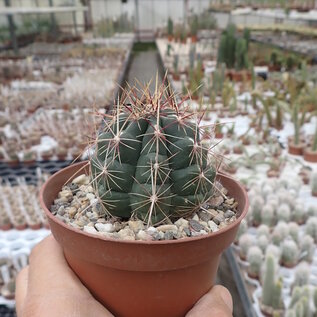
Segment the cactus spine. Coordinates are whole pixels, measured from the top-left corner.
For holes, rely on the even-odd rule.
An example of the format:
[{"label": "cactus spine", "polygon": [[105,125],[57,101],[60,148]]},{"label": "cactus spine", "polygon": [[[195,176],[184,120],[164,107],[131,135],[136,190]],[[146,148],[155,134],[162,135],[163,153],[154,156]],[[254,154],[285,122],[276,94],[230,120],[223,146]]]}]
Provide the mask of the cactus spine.
[{"label": "cactus spine", "polygon": [[167,103],[162,99],[171,100],[169,96],[163,96],[167,89],[162,85],[153,96],[145,88],[142,98],[137,98],[134,90],[125,92],[132,106],[118,104],[112,115],[105,120],[105,127],[96,140],[97,148],[90,160],[92,183],[103,204],[106,213],[116,217],[130,218],[132,214],[150,225],[158,223],[170,217],[188,215],[196,211],[211,195],[215,174],[215,170],[209,159],[208,149],[200,143],[200,133],[198,123],[192,122],[178,107],[173,101]]}]

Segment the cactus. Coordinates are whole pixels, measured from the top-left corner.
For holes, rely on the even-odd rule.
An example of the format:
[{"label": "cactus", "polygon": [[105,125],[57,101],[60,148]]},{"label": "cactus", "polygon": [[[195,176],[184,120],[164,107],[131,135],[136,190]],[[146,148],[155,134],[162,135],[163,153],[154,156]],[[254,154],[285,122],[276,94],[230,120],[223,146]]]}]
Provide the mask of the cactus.
[{"label": "cactus", "polygon": [[239,39],[238,39],[236,43],[235,56],[235,60],[236,68],[239,70],[246,68],[248,68],[248,63],[247,50],[248,52],[247,42],[245,39],[241,38]]},{"label": "cactus", "polygon": [[269,206],[268,204],[264,206],[261,212],[261,220],[262,224],[266,224],[267,226],[271,227],[274,225],[275,221],[275,216],[274,209],[270,204]]},{"label": "cactus", "polygon": [[193,69],[194,67],[195,60],[196,56],[196,45],[194,44],[192,44],[190,48],[189,55],[189,59],[190,69]]},{"label": "cactus", "polygon": [[294,143],[295,145],[299,145],[300,141],[300,136],[299,138],[300,131],[300,127],[299,110],[300,106],[298,102],[293,105],[293,108],[292,119],[294,126]]},{"label": "cactus", "polygon": [[282,299],[282,292],[283,282],[281,278],[276,282],[274,289],[273,290],[272,308],[277,310],[281,308],[282,304],[281,305]]},{"label": "cactus", "polygon": [[299,232],[299,227],[297,223],[293,222],[292,222],[288,224],[289,234],[292,239],[296,242],[298,242]]},{"label": "cactus", "polygon": [[177,54],[174,55],[173,64],[173,68],[174,74],[178,74],[179,59],[179,55]]},{"label": "cactus", "polygon": [[264,205],[264,201],[262,197],[260,196],[255,196],[251,204],[252,206],[252,211],[253,221],[254,225],[259,225],[261,222],[261,212]]},{"label": "cactus", "polygon": [[312,194],[313,196],[317,196],[317,172],[314,172],[311,177],[311,181],[310,182]]},{"label": "cactus", "polygon": [[265,264],[265,269],[262,288],[262,304],[275,310],[283,308],[282,295],[282,286],[283,284],[281,279],[276,279],[276,262],[272,254],[267,254]]},{"label": "cactus", "polygon": [[313,238],[315,243],[317,243],[317,217],[310,217],[306,223],[306,230],[305,228],[306,234],[307,234]]},{"label": "cactus", "polygon": [[292,308],[295,306],[295,305],[300,299],[302,295],[302,288],[298,286],[295,286],[293,289],[292,293],[291,300],[289,307]]},{"label": "cactus", "polygon": [[293,309],[290,309],[286,311],[285,317],[298,317]]},{"label": "cactus", "polygon": [[292,217],[292,221],[293,220],[299,224],[302,224],[306,221],[307,215],[304,204],[299,202],[297,203],[296,203],[293,209]]},{"label": "cactus", "polygon": [[283,203],[277,209],[277,219],[278,221],[282,221],[289,222],[291,217],[291,212],[289,206],[287,204]]},{"label": "cactus", "polygon": [[281,245],[281,249],[282,253],[281,257],[283,265],[284,265],[287,267],[292,267],[297,264],[299,257],[298,247],[297,246],[295,242],[291,239],[285,239]]},{"label": "cactus", "polygon": [[307,285],[309,284],[310,270],[310,266],[306,263],[308,262],[301,262],[298,266],[295,271],[295,276],[293,284],[293,288],[295,286],[302,286]]},{"label": "cactus", "polygon": [[248,270],[248,274],[252,277],[256,278],[259,276],[261,267],[262,265],[263,257],[263,253],[261,249],[257,246],[251,246],[248,251],[247,254],[247,261],[249,264]]},{"label": "cactus", "polygon": [[257,245],[263,252],[264,254],[269,243],[268,237],[265,235],[260,235],[262,236],[258,237],[257,241]]},{"label": "cactus", "polygon": [[313,217],[317,216],[317,206],[315,205],[310,205],[307,210],[307,216],[309,217]]},{"label": "cactus", "polygon": [[277,262],[279,262],[281,255],[281,253],[280,248],[273,244],[271,244],[267,246],[266,253],[269,254],[273,255],[273,256]]},{"label": "cactus", "polygon": [[248,226],[247,221],[244,219],[243,219],[240,224],[237,234],[235,238],[235,241],[237,244],[241,236],[247,232]]},{"label": "cactus", "polygon": [[258,238],[259,237],[263,235],[266,235],[264,236],[269,237],[270,235],[270,228],[266,225],[263,224],[258,227],[256,233]]},{"label": "cactus", "polygon": [[246,233],[242,235],[239,240],[240,252],[240,257],[243,259],[245,259],[247,255],[249,248],[253,245],[253,241],[254,239],[250,234]]},{"label": "cactus", "polygon": [[317,315],[317,288],[315,288],[313,294],[313,300],[315,308],[315,311],[314,316],[316,317]]},{"label": "cactus", "polygon": [[173,20],[169,17],[168,19],[167,26],[167,31],[169,36],[173,36],[174,30]]},{"label": "cactus", "polygon": [[300,245],[301,259],[305,261],[312,262],[315,249],[314,239],[310,236],[309,235],[304,235],[301,239],[300,241]]},{"label": "cactus", "polygon": [[192,36],[196,36],[198,31],[199,25],[198,17],[195,13],[191,18],[190,25],[190,32]]},{"label": "cactus", "polygon": [[138,99],[133,88],[127,94],[132,106],[118,104],[111,117],[105,121],[105,127],[96,140],[97,146],[95,153],[91,156],[90,161],[92,183],[107,214],[117,217],[129,218],[133,215],[144,221],[147,225],[156,224],[171,217],[190,215],[211,197],[211,191],[216,189],[213,184],[215,176],[215,169],[210,160],[208,150],[201,145],[199,138],[199,130],[198,123],[191,120],[172,102],[168,104],[160,98],[171,98],[163,95],[167,88],[163,86],[156,89],[156,93],[152,96],[148,89],[144,91],[142,97]]}]

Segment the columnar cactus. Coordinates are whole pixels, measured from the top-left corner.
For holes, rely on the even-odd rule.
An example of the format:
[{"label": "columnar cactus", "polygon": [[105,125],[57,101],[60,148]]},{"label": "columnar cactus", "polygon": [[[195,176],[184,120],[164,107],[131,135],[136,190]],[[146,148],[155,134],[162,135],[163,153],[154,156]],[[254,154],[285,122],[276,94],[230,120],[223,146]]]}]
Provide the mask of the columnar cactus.
[{"label": "columnar cactus", "polygon": [[249,276],[255,278],[256,278],[259,276],[263,260],[263,253],[261,249],[257,246],[251,246],[248,251],[247,254],[247,262],[249,263],[248,272]]},{"label": "columnar cactus", "polygon": [[269,237],[271,233],[270,232],[270,228],[266,225],[263,224],[258,227],[256,233],[258,238],[259,237],[263,235],[266,235],[264,236]]},{"label": "columnar cactus", "polygon": [[256,243],[259,248],[263,251],[264,254],[269,243],[269,240],[267,236],[265,235],[261,235],[261,236],[257,238],[257,242]]},{"label": "columnar cactus", "polygon": [[156,224],[168,218],[175,216],[184,216],[195,212],[211,195],[212,190],[215,190],[214,181],[216,171],[210,159],[208,149],[203,146],[200,141],[200,133],[198,120],[193,120],[193,116],[189,116],[180,110],[177,104],[169,97],[164,95],[166,88],[159,88],[153,96],[145,89],[142,98],[138,98],[136,92],[132,89],[126,93],[131,105],[124,105],[118,104],[112,115],[106,118],[103,130],[97,138],[96,150],[90,160],[92,183],[102,202],[106,213],[116,217],[129,218],[134,215],[148,224]]},{"label": "columnar cactus", "polygon": [[312,194],[313,196],[317,196],[317,173],[313,173],[311,177],[311,181],[310,182]]},{"label": "columnar cactus", "polygon": [[282,293],[282,286],[283,284],[281,279],[276,279],[276,262],[272,254],[267,254],[266,258],[264,275],[262,289],[262,297],[261,301],[264,306],[269,307],[274,309],[272,310],[277,310],[283,308]]},{"label": "columnar cactus", "polygon": [[261,224],[261,212],[264,205],[264,201],[262,197],[260,196],[255,196],[251,204],[252,206],[252,211],[253,221],[254,225],[258,225]]}]

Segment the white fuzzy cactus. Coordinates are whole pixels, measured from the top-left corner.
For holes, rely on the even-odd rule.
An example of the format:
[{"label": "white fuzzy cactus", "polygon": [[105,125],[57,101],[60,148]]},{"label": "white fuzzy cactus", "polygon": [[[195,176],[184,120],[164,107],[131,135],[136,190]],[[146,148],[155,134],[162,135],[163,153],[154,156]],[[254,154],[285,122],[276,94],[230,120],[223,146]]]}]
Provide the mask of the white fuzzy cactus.
[{"label": "white fuzzy cactus", "polygon": [[252,212],[253,224],[256,225],[256,226],[261,224],[261,213],[265,203],[262,197],[258,195],[259,196],[255,196],[251,203],[252,207]]},{"label": "white fuzzy cactus", "polygon": [[293,209],[292,216],[292,220],[298,223],[299,224],[304,224],[307,218],[307,213],[305,207],[305,205],[301,202],[296,202],[296,203]]},{"label": "white fuzzy cactus", "polygon": [[256,233],[257,237],[259,237],[263,235],[267,236],[268,238],[270,235],[270,228],[266,225],[263,224],[261,225],[257,228]]},{"label": "white fuzzy cactus", "polygon": [[283,241],[281,245],[281,259],[284,266],[288,267],[292,267],[296,265],[298,261],[299,257],[299,253],[297,244],[291,239],[287,239]]},{"label": "white fuzzy cactus", "polygon": [[282,280],[277,278],[276,274],[277,268],[277,264],[275,259],[272,254],[267,254],[265,262],[265,267],[262,284],[262,294],[261,301],[263,306],[272,308],[273,310],[277,310],[283,308],[282,293]]},{"label": "white fuzzy cactus", "polygon": [[310,217],[306,223],[306,227],[305,230],[306,234],[310,235],[314,240],[316,244],[317,242],[317,217],[311,217],[311,219]]},{"label": "white fuzzy cactus", "polygon": [[261,223],[266,225],[270,227],[272,227],[275,223],[276,218],[275,215],[275,211],[273,206],[269,204],[268,204],[264,206],[261,212]]},{"label": "white fuzzy cactus", "polygon": [[237,234],[235,238],[235,243],[239,243],[238,242],[241,236],[247,232],[248,226],[247,221],[244,219],[243,219],[240,224]]},{"label": "white fuzzy cactus", "polygon": [[289,229],[288,225],[284,222],[279,222],[274,229],[271,238],[272,236],[272,242],[276,245],[280,245],[283,240],[289,235]]},{"label": "white fuzzy cactus", "polygon": [[256,245],[261,249],[264,254],[266,250],[266,249],[269,244],[269,240],[267,236],[265,235],[261,235],[261,236],[257,238]]},{"label": "white fuzzy cactus", "polygon": [[261,267],[263,263],[263,253],[261,249],[257,246],[251,246],[248,251],[247,254],[247,262],[249,263],[248,272],[249,276],[253,278],[258,278],[260,273]]},{"label": "white fuzzy cactus", "polygon": [[301,259],[310,262],[312,262],[314,253],[315,251],[315,246],[314,239],[309,235],[304,235],[300,240],[300,245]]},{"label": "white fuzzy cactus", "polygon": [[277,260],[275,261],[279,262],[281,256],[281,252],[280,248],[273,244],[269,244],[271,245],[268,245],[266,250],[266,254],[272,254],[272,256]]},{"label": "white fuzzy cactus", "polygon": [[299,226],[298,224],[294,222],[290,222],[288,225],[289,232],[289,236],[296,242],[298,242],[299,232]]},{"label": "white fuzzy cactus", "polygon": [[311,177],[310,183],[312,195],[317,196],[317,172],[314,172]]},{"label": "white fuzzy cactus", "polygon": [[309,283],[310,271],[310,267],[307,262],[301,262],[295,270],[295,274],[294,278],[293,287],[296,286],[301,286],[308,285]]},{"label": "white fuzzy cactus", "polygon": [[242,259],[246,259],[247,253],[249,249],[253,244],[254,238],[253,236],[247,233],[245,233],[240,237],[239,241],[240,253],[239,251],[240,256]]},{"label": "white fuzzy cactus", "polygon": [[291,211],[289,205],[285,204],[287,203],[283,203],[278,207],[277,207],[276,211],[277,221],[282,221],[289,222],[291,217]]},{"label": "white fuzzy cactus", "polygon": [[317,215],[317,205],[312,205],[308,207],[307,212],[307,216],[310,217],[316,217]]}]

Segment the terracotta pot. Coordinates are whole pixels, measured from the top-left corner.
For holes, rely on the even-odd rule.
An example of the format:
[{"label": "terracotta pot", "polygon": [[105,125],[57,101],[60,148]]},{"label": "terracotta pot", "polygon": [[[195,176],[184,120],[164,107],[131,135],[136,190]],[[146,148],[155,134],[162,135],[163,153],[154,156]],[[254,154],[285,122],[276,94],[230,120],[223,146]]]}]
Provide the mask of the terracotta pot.
[{"label": "terracotta pot", "polygon": [[301,156],[299,155],[303,155],[304,148],[304,144],[295,145],[294,143],[289,142],[288,145],[288,150],[289,154]]},{"label": "terracotta pot", "polygon": [[215,138],[218,139],[223,139],[224,135],[224,134],[220,132],[216,132],[215,134]]},{"label": "terracotta pot", "polygon": [[241,220],[245,217],[249,204],[245,189],[237,181],[220,173],[217,177],[228,191],[230,196],[234,197],[239,205],[239,216],[235,222],[217,232],[202,236],[177,240],[153,241],[128,241],[116,240],[86,233],[67,225],[51,214],[49,208],[64,184],[80,174],[80,169],[84,170],[88,175],[89,169],[86,161],[67,167],[50,177],[41,189],[40,198],[41,204],[47,217],[53,234],[63,249],[67,262],[83,283],[100,302],[112,312],[115,316],[138,317],[184,316],[201,296],[213,286],[221,254],[234,240]]},{"label": "terracotta pot", "polygon": [[304,160],[309,162],[316,163],[317,163],[317,151],[313,151],[310,149],[306,149],[304,152]]}]

